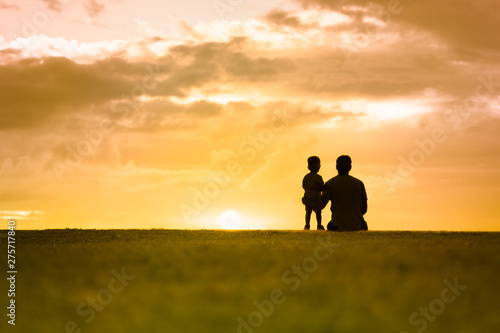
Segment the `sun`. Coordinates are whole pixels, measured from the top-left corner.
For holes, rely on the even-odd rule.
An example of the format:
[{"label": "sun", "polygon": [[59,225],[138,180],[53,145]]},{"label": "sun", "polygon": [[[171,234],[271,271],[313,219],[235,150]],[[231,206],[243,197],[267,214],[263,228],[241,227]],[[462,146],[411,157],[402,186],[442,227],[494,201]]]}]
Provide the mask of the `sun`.
[{"label": "sun", "polygon": [[234,210],[225,210],[219,215],[218,220],[219,224],[222,229],[240,229],[242,225],[243,219],[240,213]]}]

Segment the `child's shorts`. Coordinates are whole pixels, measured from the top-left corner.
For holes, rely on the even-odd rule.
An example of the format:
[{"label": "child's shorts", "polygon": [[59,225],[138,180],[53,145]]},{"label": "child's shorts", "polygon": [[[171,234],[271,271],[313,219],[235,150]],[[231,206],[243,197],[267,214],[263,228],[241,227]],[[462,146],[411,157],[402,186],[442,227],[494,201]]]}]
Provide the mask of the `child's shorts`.
[{"label": "child's shorts", "polygon": [[318,200],[311,200],[304,197],[302,198],[302,202],[305,206],[305,210],[308,211],[315,211],[315,213],[320,213],[322,209],[321,206],[321,202]]}]

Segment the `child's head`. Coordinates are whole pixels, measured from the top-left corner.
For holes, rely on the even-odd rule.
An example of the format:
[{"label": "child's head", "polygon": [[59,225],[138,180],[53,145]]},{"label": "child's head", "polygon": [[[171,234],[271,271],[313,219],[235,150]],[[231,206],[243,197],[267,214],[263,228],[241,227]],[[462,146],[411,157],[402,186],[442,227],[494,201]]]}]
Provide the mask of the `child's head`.
[{"label": "child's head", "polygon": [[318,172],[321,166],[319,157],[315,156],[312,156],[307,159],[308,165],[308,169],[313,172]]}]

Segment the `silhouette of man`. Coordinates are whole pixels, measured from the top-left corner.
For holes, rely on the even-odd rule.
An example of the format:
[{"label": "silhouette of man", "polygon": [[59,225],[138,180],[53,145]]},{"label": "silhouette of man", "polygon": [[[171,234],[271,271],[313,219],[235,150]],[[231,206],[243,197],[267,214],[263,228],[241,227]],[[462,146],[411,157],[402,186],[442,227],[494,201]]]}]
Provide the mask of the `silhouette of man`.
[{"label": "silhouette of man", "polygon": [[367,225],[363,217],[367,210],[367,196],[363,182],[356,178],[349,175],[352,166],[351,158],[345,154],[337,158],[336,167],[338,175],[330,179],[324,186],[322,197],[322,203],[323,207],[327,205],[328,201],[331,201],[332,220],[327,225],[327,230],[340,231],[350,231],[367,230]]}]

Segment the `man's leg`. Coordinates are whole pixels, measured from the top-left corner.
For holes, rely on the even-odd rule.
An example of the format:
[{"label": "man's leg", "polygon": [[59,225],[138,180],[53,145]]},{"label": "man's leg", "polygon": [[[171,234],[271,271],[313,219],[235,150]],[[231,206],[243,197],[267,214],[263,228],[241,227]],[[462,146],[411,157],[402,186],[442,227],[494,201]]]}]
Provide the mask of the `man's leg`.
[{"label": "man's leg", "polygon": [[338,231],[338,229],[333,223],[333,221],[330,221],[327,225],[327,230],[332,231]]},{"label": "man's leg", "polygon": [[368,230],[368,226],[366,221],[363,219],[362,226],[362,230]]}]

